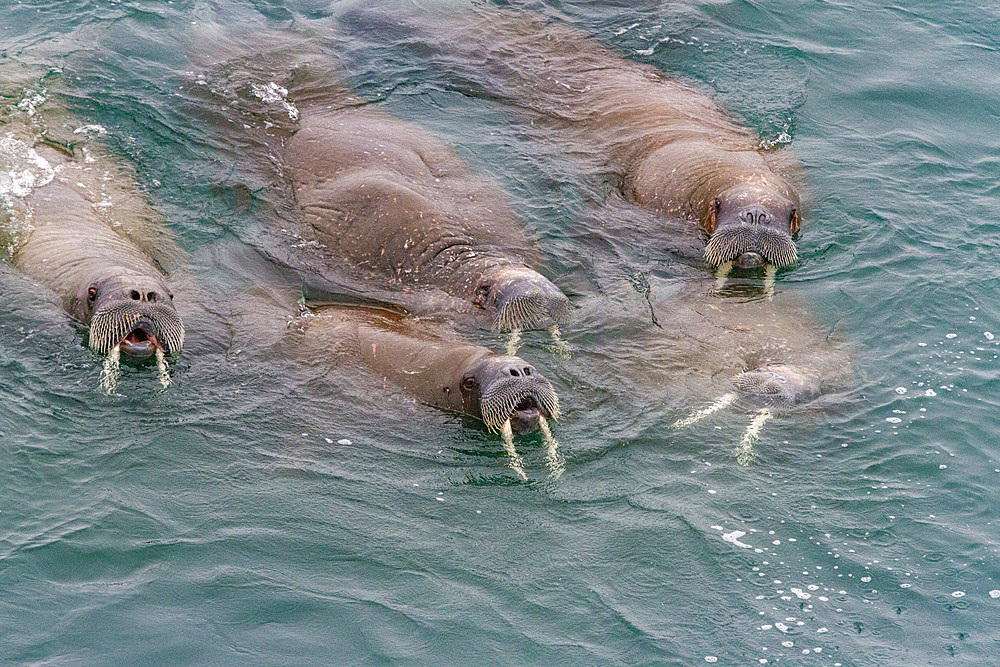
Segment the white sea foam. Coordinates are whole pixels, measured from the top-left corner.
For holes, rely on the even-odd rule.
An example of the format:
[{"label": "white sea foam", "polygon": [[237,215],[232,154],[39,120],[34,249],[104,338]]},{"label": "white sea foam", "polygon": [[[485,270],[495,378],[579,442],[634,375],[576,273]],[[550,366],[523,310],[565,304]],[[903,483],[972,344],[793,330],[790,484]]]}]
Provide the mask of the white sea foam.
[{"label": "white sea foam", "polygon": [[284,107],[290,119],[294,121],[298,120],[299,116],[299,112],[296,106],[287,100],[288,90],[274,82],[270,82],[264,85],[252,82],[251,87],[253,94],[263,101],[269,103],[281,103]]}]

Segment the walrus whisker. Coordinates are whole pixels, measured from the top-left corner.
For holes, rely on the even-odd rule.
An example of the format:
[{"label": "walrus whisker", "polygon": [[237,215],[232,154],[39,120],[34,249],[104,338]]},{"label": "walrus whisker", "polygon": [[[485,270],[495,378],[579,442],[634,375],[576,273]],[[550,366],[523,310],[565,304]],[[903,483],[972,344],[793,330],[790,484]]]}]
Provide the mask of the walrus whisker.
[{"label": "walrus whisker", "polygon": [[556,323],[547,328],[552,340],[552,352],[557,356],[564,359],[569,359],[573,355],[570,346],[561,337],[559,327]]},{"label": "walrus whisker", "polygon": [[730,392],[725,394],[708,407],[694,412],[686,418],[674,422],[672,426],[675,428],[684,428],[700,421],[706,417],[733,404],[738,396],[734,393]]},{"label": "walrus whisker", "polygon": [[767,297],[773,296],[777,270],[777,266],[773,264],[769,264],[765,265],[764,292]]},{"label": "walrus whisker", "polygon": [[516,356],[518,350],[520,346],[521,338],[521,329],[515,328],[509,332],[504,353],[508,356]]},{"label": "walrus whisker", "polygon": [[161,348],[157,347],[155,351],[155,355],[158,371],[158,378],[163,388],[166,389],[171,384],[171,380],[167,364],[163,350]]},{"label": "walrus whisker", "polygon": [[715,290],[721,290],[724,286],[727,278],[733,267],[733,261],[729,261],[725,262],[719,266],[716,272],[716,277]]},{"label": "walrus whisker", "polygon": [[115,345],[110,351],[105,361],[100,377],[100,386],[109,396],[116,390],[120,374],[120,345]]},{"label": "walrus whisker", "polygon": [[549,475],[551,479],[558,479],[564,471],[564,464],[557,451],[558,443],[553,436],[546,420],[544,416],[539,415],[539,428],[542,434],[543,440],[546,447],[546,459],[547,465],[550,471]]},{"label": "walrus whisker", "polygon": [[501,428],[501,433],[505,451],[509,457],[508,461],[509,465],[523,480],[527,481],[528,478],[523,468],[523,461],[514,448],[512,427],[509,418],[503,424]]},{"label": "walrus whisker", "polygon": [[745,431],[739,443],[734,451],[738,463],[744,466],[748,466],[757,456],[753,446],[759,437],[760,432],[763,427],[775,414],[769,408],[765,407],[758,410],[752,421]]}]

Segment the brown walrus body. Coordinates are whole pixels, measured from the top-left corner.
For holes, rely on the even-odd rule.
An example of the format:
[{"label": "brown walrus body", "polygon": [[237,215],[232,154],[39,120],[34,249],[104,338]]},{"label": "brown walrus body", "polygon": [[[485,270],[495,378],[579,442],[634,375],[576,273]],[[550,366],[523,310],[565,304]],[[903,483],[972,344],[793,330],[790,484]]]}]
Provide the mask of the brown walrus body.
[{"label": "brown walrus body", "polygon": [[537,428],[541,418],[558,419],[559,403],[551,384],[532,366],[518,357],[498,355],[487,348],[463,341],[445,326],[425,320],[418,320],[380,309],[356,306],[327,306],[292,315],[294,300],[283,294],[256,295],[237,308],[234,329],[246,346],[271,352],[312,365],[325,363],[335,367],[361,363],[376,375],[400,387],[426,404],[467,415],[483,421],[491,430],[499,431],[509,419],[513,432],[525,432]]},{"label": "brown walrus body", "polygon": [[103,356],[115,349],[137,360],[157,354],[176,355],[182,350],[184,327],[172,302],[173,296],[163,271],[155,264],[152,255],[170,244],[162,231],[154,231],[156,216],[114,165],[94,145],[73,151],[55,149],[40,140],[37,128],[21,122],[0,126],[3,153],[0,160],[21,167],[25,185],[16,192],[4,226],[15,268],[56,292],[67,312],[88,328],[88,346]]},{"label": "brown walrus body", "polygon": [[541,328],[564,322],[569,316],[568,299],[548,280],[531,267],[539,265],[538,255],[499,190],[474,176],[456,154],[424,130],[346,95],[315,95],[292,87],[290,97],[297,105],[300,121],[282,149],[284,171],[293,183],[296,200],[316,239],[335,252],[332,262],[343,261],[387,279],[389,285],[410,288],[425,286],[436,288],[486,311],[497,329]]},{"label": "brown walrus body", "polygon": [[793,239],[801,220],[800,169],[785,150],[765,150],[758,134],[733,119],[706,95],[667,76],[655,68],[624,59],[579,30],[530,14],[499,10],[459,26],[453,25],[440,42],[468,57],[470,64],[458,75],[482,93],[538,113],[568,131],[618,175],[624,197],[663,214],[694,220],[710,239],[704,256],[714,267],[731,261],[748,268],[768,264],[782,266],[795,262],[797,254]]}]

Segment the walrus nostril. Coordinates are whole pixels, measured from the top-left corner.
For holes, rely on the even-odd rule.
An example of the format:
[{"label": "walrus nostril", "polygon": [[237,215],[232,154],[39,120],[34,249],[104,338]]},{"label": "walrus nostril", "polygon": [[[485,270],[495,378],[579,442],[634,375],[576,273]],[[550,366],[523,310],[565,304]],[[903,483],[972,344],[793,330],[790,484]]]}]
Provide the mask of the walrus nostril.
[{"label": "walrus nostril", "polygon": [[132,299],[137,301],[141,299],[141,295],[139,291],[135,290],[131,290],[130,296]]},{"label": "walrus nostril", "polygon": [[525,367],[523,370],[523,375],[526,376],[530,376],[531,374],[531,368],[529,367]]},{"label": "walrus nostril", "polygon": [[151,291],[147,293],[147,297],[146,298],[148,302],[155,302],[157,298],[157,295],[155,291]]},{"label": "walrus nostril", "polygon": [[518,377],[520,377],[520,374],[517,369],[511,368],[509,371],[511,376]]}]

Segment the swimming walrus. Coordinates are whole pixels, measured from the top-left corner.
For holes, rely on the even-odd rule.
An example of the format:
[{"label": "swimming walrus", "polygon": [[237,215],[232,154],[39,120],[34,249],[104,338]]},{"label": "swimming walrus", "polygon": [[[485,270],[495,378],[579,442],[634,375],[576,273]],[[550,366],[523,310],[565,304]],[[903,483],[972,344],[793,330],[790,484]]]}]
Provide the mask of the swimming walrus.
[{"label": "swimming walrus", "polygon": [[[800,168],[785,149],[766,149],[759,135],[721,109],[709,96],[651,66],[631,61],[608,49],[582,31],[531,13],[489,8],[472,18],[438,17],[425,29],[427,44],[440,49],[441,65],[450,80],[468,93],[500,100],[542,117],[543,127],[569,134],[561,142],[578,155],[589,155],[610,169],[625,198],[656,212],[696,222],[708,240],[703,256],[713,268],[780,266],[792,265],[798,257],[794,239],[802,220]],[[382,30],[383,25],[364,11],[353,20],[364,30]],[[394,16],[384,22],[398,31]]]},{"label": "swimming walrus", "polygon": [[288,95],[299,111],[298,127],[283,148],[284,171],[293,183],[296,200],[317,239],[353,265],[387,277],[391,284],[409,287],[425,285],[438,288],[486,312],[497,330],[550,327],[567,321],[570,311],[568,299],[554,284],[531,267],[539,264],[538,255],[500,191],[473,175],[461,159],[427,131],[346,95],[335,98],[298,95],[294,85]]},{"label": "swimming walrus", "polygon": [[[122,169],[101,152],[96,144],[81,141],[80,135],[61,142],[44,133],[36,118],[28,122],[14,121],[0,127],[0,170],[13,176],[12,185],[5,194],[5,208],[0,213],[0,232],[15,267],[34,280],[54,291],[68,314],[87,328],[87,345],[96,353],[107,357],[115,370],[120,353],[134,360],[155,357],[161,369],[161,381],[167,382],[165,357],[179,355],[184,341],[184,328],[173,302],[173,292],[153,256],[168,257],[171,243],[157,226],[157,218]],[[113,386],[114,378],[105,378],[106,388]],[[84,146],[70,146],[73,139]]]},{"label": "swimming walrus", "polygon": [[484,423],[490,431],[502,433],[514,470],[524,476],[511,439],[514,434],[541,430],[550,450],[550,465],[557,465],[555,443],[547,423],[559,417],[559,400],[550,382],[530,364],[517,356],[499,355],[487,348],[464,341],[443,323],[409,317],[378,308],[355,305],[331,305],[308,309],[295,306],[295,301],[286,294],[256,290],[234,306],[232,329],[235,333],[234,345],[266,354],[271,359],[275,354],[309,365],[364,366],[375,375],[403,389],[425,404],[472,417]]}]

